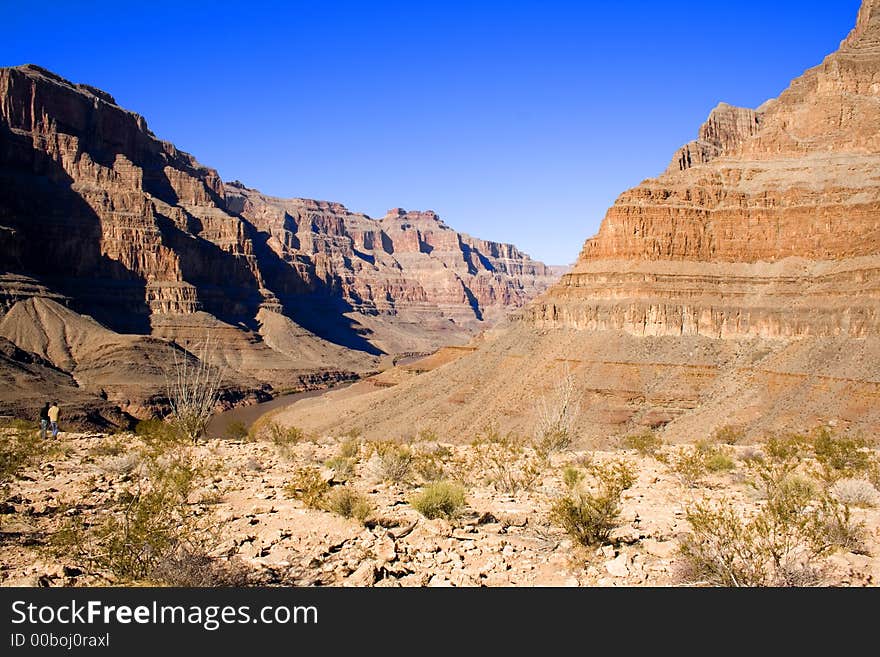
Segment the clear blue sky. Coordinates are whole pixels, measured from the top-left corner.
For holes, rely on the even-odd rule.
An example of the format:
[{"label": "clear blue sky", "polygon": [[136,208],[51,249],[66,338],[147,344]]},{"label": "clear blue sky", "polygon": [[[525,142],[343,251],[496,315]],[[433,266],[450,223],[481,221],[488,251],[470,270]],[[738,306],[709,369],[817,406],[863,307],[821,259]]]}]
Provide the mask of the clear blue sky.
[{"label": "clear blue sky", "polygon": [[701,122],[719,101],[753,107],[780,93],[791,80],[835,49],[854,24],[860,0],[675,1],[579,2],[257,2],[26,2],[0,0],[3,19],[0,66],[37,63],[77,82],[85,82],[110,92],[123,106],[144,115],[153,131],[218,170],[225,180],[238,179],[269,194],[334,200],[375,217],[392,207],[437,210],[452,227],[484,238],[512,242],[551,265],[572,262],[619,192],[663,171],[676,148],[694,137]]}]

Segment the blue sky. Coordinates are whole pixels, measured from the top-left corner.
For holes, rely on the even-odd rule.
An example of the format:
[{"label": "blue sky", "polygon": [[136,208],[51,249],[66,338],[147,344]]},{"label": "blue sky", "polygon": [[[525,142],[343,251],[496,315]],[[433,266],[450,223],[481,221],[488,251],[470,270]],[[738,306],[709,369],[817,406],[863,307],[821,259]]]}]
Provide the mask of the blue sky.
[{"label": "blue sky", "polygon": [[860,0],[769,0],[765,2],[646,1],[608,2],[249,2],[245,3],[123,2],[0,2],[3,18],[0,66],[37,63],[68,78],[108,90],[120,104],[145,116],[153,132],[218,170],[225,180],[238,179],[269,194],[334,200],[375,217],[394,207],[436,210],[454,228],[483,238],[513,242],[533,256],[555,265],[571,262],[620,192],[664,170],[676,148],[692,138],[710,110],[720,101],[753,107],[781,92],[791,80],[835,49],[854,24]]}]

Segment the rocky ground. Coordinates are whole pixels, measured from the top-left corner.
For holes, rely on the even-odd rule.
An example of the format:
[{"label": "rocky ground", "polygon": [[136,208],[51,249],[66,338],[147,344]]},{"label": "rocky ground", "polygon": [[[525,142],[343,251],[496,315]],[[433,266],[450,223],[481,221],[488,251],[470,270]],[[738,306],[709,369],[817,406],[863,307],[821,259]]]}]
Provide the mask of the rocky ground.
[{"label": "rocky ground", "polygon": [[[232,559],[248,570],[250,583],[292,585],[374,586],[664,586],[688,584],[681,576],[679,543],[691,530],[685,513],[699,500],[723,500],[745,518],[763,503],[744,462],[756,453],[756,446],[723,447],[732,459],[732,468],[714,473],[706,471],[690,482],[675,465],[678,454],[687,447],[662,446],[657,457],[631,450],[603,451],[566,450],[555,454],[533,473],[530,489],[504,494],[486,480],[504,466],[504,450],[492,452],[501,460],[480,460],[473,445],[443,445],[427,435],[411,448],[417,459],[406,483],[382,482],[382,462],[361,442],[348,475],[329,468],[324,464],[355,444],[348,437],[281,441],[211,440],[190,448],[196,461],[212,467],[189,496],[187,510],[216,529],[210,553],[221,561]],[[124,582],[110,572],[91,569],[71,553],[60,558],[48,548],[51,537],[71,516],[94,521],[116,508],[132,481],[132,467],[141,441],[134,435],[66,434],[6,488],[0,510],[0,584],[7,586],[97,586]],[[577,545],[550,517],[551,503],[567,491],[562,475],[566,466],[588,472],[590,466],[622,459],[629,461],[637,471],[636,483],[623,493],[619,518],[608,544],[588,548]],[[839,548],[823,560],[823,585],[873,585],[880,580],[880,514],[875,499],[852,509],[854,521],[864,523],[864,544],[854,553]],[[366,495],[373,507],[365,524],[327,511],[308,508],[289,485],[296,482],[304,466],[315,466],[332,489],[346,483]],[[408,501],[424,483],[417,472],[427,472],[426,463],[467,481],[466,504],[456,518],[425,519]],[[535,460],[531,448],[510,451],[509,465],[522,475]]]}]

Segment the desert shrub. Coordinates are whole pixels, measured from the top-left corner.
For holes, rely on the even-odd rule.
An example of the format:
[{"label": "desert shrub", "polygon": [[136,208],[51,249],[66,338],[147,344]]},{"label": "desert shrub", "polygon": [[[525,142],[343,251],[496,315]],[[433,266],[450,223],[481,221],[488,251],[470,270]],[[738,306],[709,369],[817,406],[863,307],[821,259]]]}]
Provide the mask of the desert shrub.
[{"label": "desert shrub", "polygon": [[408,482],[412,474],[415,461],[415,455],[408,447],[391,442],[376,442],[370,444],[369,448],[372,455],[367,464],[367,468],[376,478],[390,483],[399,484]]},{"label": "desert shrub", "polygon": [[349,438],[340,443],[338,456],[344,458],[357,458],[360,450],[360,441],[356,438]]},{"label": "desert shrub", "polygon": [[448,481],[438,481],[427,485],[419,492],[410,497],[409,502],[417,511],[427,518],[431,519],[441,517],[450,519],[458,515],[465,504],[465,490],[461,485]]},{"label": "desert shrub", "polygon": [[785,463],[798,460],[808,452],[810,444],[809,438],[800,434],[792,433],[783,435],[773,435],[768,438],[764,446],[764,449],[768,458],[781,463]]},{"label": "desert shrub", "polygon": [[716,429],[712,434],[710,438],[710,442],[721,444],[734,445],[740,442],[745,437],[745,429],[737,425],[726,425]]},{"label": "desert shrub", "polygon": [[305,439],[305,434],[297,427],[287,427],[273,420],[266,420],[255,422],[248,434],[249,440],[256,440],[267,441],[278,447],[287,447],[295,445]]},{"label": "desert shrub", "polygon": [[715,449],[703,455],[705,466],[709,472],[721,472],[731,470],[735,468],[735,463],[731,455],[726,451],[719,449]]},{"label": "desert shrub", "polygon": [[551,522],[558,524],[576,541],[582,545],[589,546],[607,543],[619,517],[621,497],[623,492],[635,483],[636,473],[632,465],[625,461],[613,461],[609,463],[591,466],[590,473],[593,483],[593,489],[589,491],[585,490],[582,485],[575,485],[569,492],[553,501],[550,513]]},{"label": "desert shrub", "polygon": [[870,482],[880,491],[880,459],[876,453],[871,457],[866,474]]},{"label": "desert shrub", "polygon": [[541,398],[537,408],[537,422],[534,449],[546,456],[550,454],[568,449],[574,441],[574,428],[580,413],[580,405],[573,376],[567,370],[565,375],[559,380],[550,394]]},{"label": "desert shrub", "polygon": [[672,470],[686,486],[693,487],[698,485],[707,472],[706,464],[704,455],[700,450],[695,447],[682,447],[670,458],[670,466]]},{"label": "desert shrub", "polygon": [[830,488],[830,493],[839,501],[852,506],[863,507],[875,507],[880,499],[880,494],[871,482],[863,479],[856,479],[844,478],[836,481]]},{"label": "desert shrub", "polygon": [[418,455],[415,461],[415,473],[425,482],[432,482],[440,480],[447,476],[446,467],[442,458],[432,453],[427,453]]},{"label": "desert shrub", "polygon": [[172,446],[150,443],[142,450],[137,464],[116,508],[111,508],[108,514],[89,527],[79,519],[73,518],[53,536],[52,544],[56,552],[85,563],[90,567],[108,571],[124,580],[141,580],[149,578],[156,567],[183,551],[198,552],[206,550],[208,515],[200,519],[190,511],[187,500],[202,472],[195,463],[191,451],[184,446]]},{"label": "desert shrub", "polygon": [[681,542],[682,576],[691,581],[701,581],[720,586],[799,586],[819,584],[822,570],[816,561],[838,546],[853,550],[862,546],[863,526],[852,521],[849,507],[820,492],[818,499],[813,498],[814,488],[790,481],[772,490],[767,502],[751,519],[742,518],[733,505],[725,500],[718,504],[698,503],[688,510],[687,517],[692,532]]},{"label": "desert shrub", "polygon": [[422,429],[417,433],[414,442],[436,442],[439,440],[439,436],[435,430],[430,428]]},{"label": "desert shrub", "polygon": [[170,405],[169,422],[185,437],[194,442],[203,435],[220,397],[223,370],[210,364],[214,357],[214,345],[210,337],[200,344],[189,346],[189,352],[176,345],[172,346],[170,363],[165,373],[166,385],[166,394]]},{"label": "desert shrub", "polygon": [[327,494],[322,506],[326,510],[348,518],[353,518],[362,524],[366,521],[373,512],[374,508],[368,497],[349,485],[337,487]]},{"label": "desert shrub", "polygon": [[192,588],[223,587],[242,587],[249,584],[249,568],[239,559],[223,560],[210,556],[200,547],[181,546],[177,551],[167,555],[155,564],[148,575],[149,580],[169,586]]},{"label": "desert shrub", "polygon": [[621,439],[621,447],[625,449],[631,449],[636,450],[641,454],[647,456],[654,455],[663,446],[663,440],[653,431],[647,430],[640,433],[628,435]]},{"label": "desert shrub", "polygon": [[227,438],[235,440],[244,440],[248,437],[249,431],[248,427],[243,421],[233,421],[227,425],[225,435]]},{"label": "desert shrub", "polygon": [[348,457],[339,456],[335,456],[325,462],[324,465],[333,470],[335,479],[341,481],[345,481],[353,476],[355,467],[357,463],[357,459]]},{"label": "desert shrub", "polygon": [[470,452],[472,459],[469,470],[469,478],[474,479],[480,477],[499,492],[511,495],[532,489],[547,470],[549,462],[545,453],[529,447],[523,439],[513,434],[502,436],[494,429],[489,429],[472,443]]},{"label": "desert shrub", "polygon": [[325,499],[330,490],[330,485],[317,468],[308,466],[296,470],[291,481],[283,488],[290,497],[301,500],[306,507],[312,509],[323,509]]},{"label": "desert shrub", "polygon": [[0,429],[7,430],[11,430],[11,432],[38,432],[38,424],[34,422],[21,418],[3,417],[0,421]]},{"label": "desert shrub", "polygon": [[585,476],[584,472],[577,468],[572,466],[567,466],[563,471],[563,477],[562,475],[563,482],[568,489],[575,489],[582,482]]},{"label": "desert shrub", "polygon": [[89,448],[88,453],[92,456],[100,457],[103,456],[118,456],[124,453],[127,448],[119,439],[104,439],[97,445]]},{"label": "desert shrub", "polygon": [[817,507],[812,515],[810,528],[812,541],[816,548],[821,548],[822,552],[838,547],[850,552],[865,554],[866,526],[861,522],[857,522],[853,519],[850,505],[825,494],[820,497]]},{"label": "desert shrub", "polygon": [[6,484],[19,476],[22,470],[32,464],[39,462],[45,450],[44,442],[39,437],[39,433],[32,430],[13,429],[5,431],[0,437],[0,485]]},{"label": "desert shrub", "polygon": [[832,482],[842,477],[850,477],[867,471],[870,466],[870,456],[866,449],[867,445],[864,440],[854,437],[837,437],[827,428],[821,428],[814,433],[812,446],[813,454],[820,467],[820,475],[825,481]]}]

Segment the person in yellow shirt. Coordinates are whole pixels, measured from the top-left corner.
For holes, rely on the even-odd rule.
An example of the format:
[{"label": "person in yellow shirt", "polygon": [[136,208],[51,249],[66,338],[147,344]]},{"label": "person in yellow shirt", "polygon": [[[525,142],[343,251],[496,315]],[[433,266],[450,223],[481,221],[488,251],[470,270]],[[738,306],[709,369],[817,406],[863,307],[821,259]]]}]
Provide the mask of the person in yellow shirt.
[{"label": "person in yellow shirt", "polygon": [[60,410],[57,402],[53,402],[48,411],[49,426],[52,438],[56,438],[59,432],[58,425],[58,421]]}]

